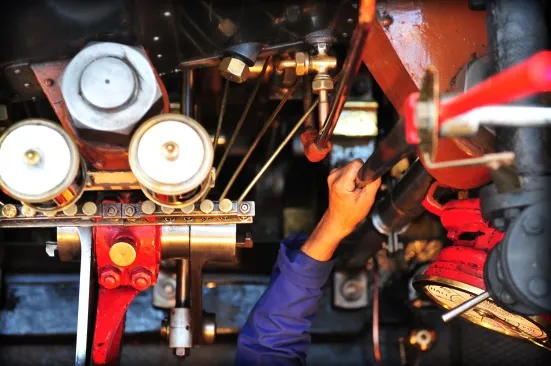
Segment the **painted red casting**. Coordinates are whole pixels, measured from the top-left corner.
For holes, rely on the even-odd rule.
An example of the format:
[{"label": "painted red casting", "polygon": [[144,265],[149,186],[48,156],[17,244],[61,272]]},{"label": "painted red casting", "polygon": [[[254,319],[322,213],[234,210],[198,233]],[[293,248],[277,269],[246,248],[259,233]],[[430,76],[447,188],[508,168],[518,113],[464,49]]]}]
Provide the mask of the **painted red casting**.
[{"label": "painted red casting", "polygon": [[428,199],[424,204],[430,211],[439,215],[443,226],[447,231],[447,236],[454,244],[441,250],[436,261],[432,262],[425,272],[426,275],[435,276],[464,283],[485,290],[483,271],[486,258],[489,251],[502,240],[504,234],[491,227],[483,219],[480,212],[480,204],[479,199],[454,200],[442,205],[433,206],[436,201]]},{"label": "painted red casting", "polygon": [[[118,360],[122,335],[124,331],[124,321],[126,312],[133,299],[142,291],[147,289],[156,283],[161,256],[160,232],[161,226],[111,227],[94,227],[94,248],[96,257],[100,287],[97,310],[92,352],[92,358],[95,364],[116,364]],[[125,267],[121,267],[112,262],[109,256],[109,250],[113,244],[122,240],[133,245],[136,251],[136,257],[133,263]]]}]

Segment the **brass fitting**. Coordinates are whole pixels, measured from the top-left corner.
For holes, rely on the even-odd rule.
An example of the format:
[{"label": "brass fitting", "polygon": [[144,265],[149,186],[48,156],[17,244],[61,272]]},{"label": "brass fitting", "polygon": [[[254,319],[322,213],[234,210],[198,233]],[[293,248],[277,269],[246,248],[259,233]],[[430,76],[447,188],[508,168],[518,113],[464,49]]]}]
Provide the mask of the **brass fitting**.
[{"label": "brass fitting", "polygon": [[332,78],[327,74],[323,73],[325,74],[318,74],[313,78],[312,85],[312,89],[313,93],[319,94],[320,91],[325,90],[332,90],[334,87],[334,82]]},{"label": "brass fitting", "polygon": [[244,83],[247,79],[249,75],[249,67],[241,60],[237,58],[231,57],[224,57],[219,66],[220,71],[222,76],[230,81],[237,83]]}]

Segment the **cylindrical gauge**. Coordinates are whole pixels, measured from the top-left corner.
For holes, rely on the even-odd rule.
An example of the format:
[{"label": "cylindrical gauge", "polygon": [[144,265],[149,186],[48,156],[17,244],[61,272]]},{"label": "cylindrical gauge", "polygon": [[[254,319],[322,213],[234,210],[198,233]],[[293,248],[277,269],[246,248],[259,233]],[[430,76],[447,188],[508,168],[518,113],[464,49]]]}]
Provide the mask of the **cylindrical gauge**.
[{"label": "cylindrical gauge", "polygon": [[141,185],[145,195],[151,200],[163,206],[176,207],[182,207],[198,200],[208,188],[211,180],[214,151],[208,133],[198,122],[187,116],[176,114],[163,114],[149,120],[139,127],[132,137],[129,148],[129,161],[131,169]]},{"label": "cylindrical gauge", "polygon": [[81,160],[77,147],[68,134],[59,125],[47,120],[37,119],[29,119],[20,122],[9,128],[0,138],[0,186],[4,192],[28,206],[39,211],[50,212],[58,211],[76,202],[81,195],[85,186],[86,166]]}]

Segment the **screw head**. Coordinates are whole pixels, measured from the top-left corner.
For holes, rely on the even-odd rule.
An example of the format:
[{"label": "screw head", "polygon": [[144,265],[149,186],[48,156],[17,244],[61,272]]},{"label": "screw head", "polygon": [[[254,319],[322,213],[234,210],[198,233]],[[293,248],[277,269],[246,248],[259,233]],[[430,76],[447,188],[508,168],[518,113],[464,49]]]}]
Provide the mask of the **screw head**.
[{"label": "screw head", "polygon": [[2,215],[8,218],[14,218],[16,215],[17,217],[17,208],[15,205],[11,204],[7,204],[2,207]]},{"label": "screw head", "polygon": [[214,203],[210,200],[207,199],[207,200],[202,201],[200,204],[200,209],[203,213],[207,214],[213,211],[214,207]]},{"label": "screw head", "polygon": [[115,215],[117,211],[115,207],[112,206],[107,209],[107,213],[109,216],[113,216]]},{"label": "screw head", "polygon": [[362,295],[362,293],[364,289],[360,282],[356,280],[348,280],[346,281],[345,281],[341,289],[342,296],[348,301],[357,301]]},{"label": "screw head", "polygon": [[136,211],[134,207],[132,206],[126,206],[124,210],[125,215],[130,217],[134,216],[134,215]]},{"label": "screw head", "polygon": [[239,209],[243,214],[247,214],[250,210],[251,208],[249,204],[247,203],[242,203],[239,205]]},{"label": "screw head", "polygon": [[85,215],[90,216],[95,215],[97,212],[97,205],[93,202],[89,201],[91,202],[87,202],[82,206],[82,210]]},{"label": "screw head", "polygon": [[156,206],[156,204],[149,200],[145,200],[141,205],[141,209],[144,214],[149,215],[153,214],[155,212]]},{"label": "screw head", "polygon": [[36,214],[36,210],[28,206],[23,205],[21,209],[22,214],[26,217],[34,217]]}]

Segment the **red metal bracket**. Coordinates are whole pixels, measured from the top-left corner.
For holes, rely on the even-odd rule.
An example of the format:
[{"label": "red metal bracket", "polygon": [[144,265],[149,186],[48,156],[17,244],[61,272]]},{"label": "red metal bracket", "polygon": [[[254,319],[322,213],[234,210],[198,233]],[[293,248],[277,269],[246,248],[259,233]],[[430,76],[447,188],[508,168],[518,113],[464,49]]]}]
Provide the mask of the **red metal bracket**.
[{"label": "red metal bracket", "polygon": [[[94,247],[98,269],[98,275],[100,286],[93,343],[92,358],[95,364],[114,364],[118,359],[121,341],[124,328],[124,320],[127,309],[133,300],[138,294],[156,283],[161,259],[160,226],[108,227],[95,227],[93,233]],[[131,244],[135,251],[135,260],[127,266],[119,266],[113,262],[110,256],[110,249],[116,243],[123,241]]]}]

